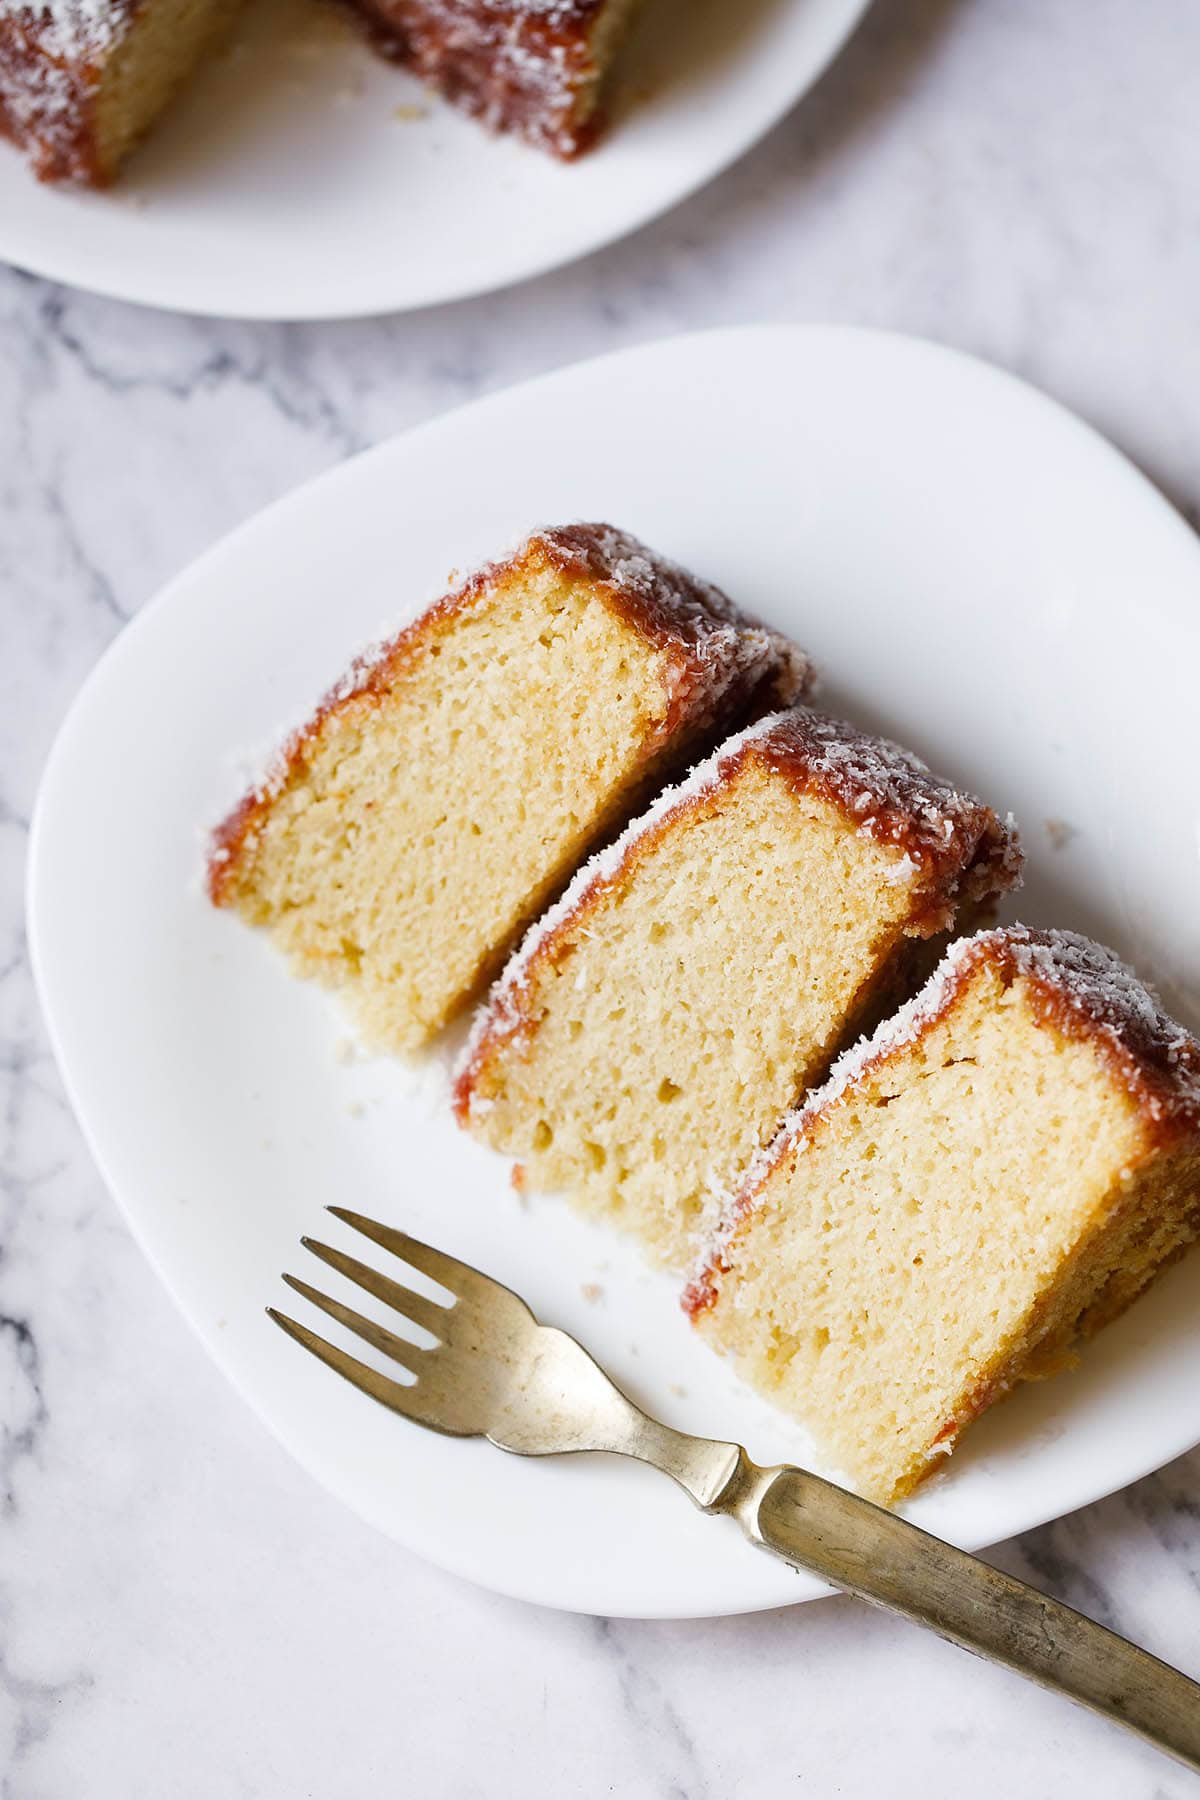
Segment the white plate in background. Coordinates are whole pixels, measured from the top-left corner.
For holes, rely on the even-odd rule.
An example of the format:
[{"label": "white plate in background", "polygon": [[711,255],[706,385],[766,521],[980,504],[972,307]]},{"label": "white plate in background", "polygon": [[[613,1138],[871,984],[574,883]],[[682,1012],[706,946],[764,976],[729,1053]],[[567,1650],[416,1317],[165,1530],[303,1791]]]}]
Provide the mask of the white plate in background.
[{"label": "white plate in background", "polygon": [[320,0],[255,0],[225,51],[206,64],[107,194],[40,186],[12,147],[0,142],[0,258],[39,274],[114,297],[192,313],[263,319],[347,317],[410,309],[498,288],[577,258],[637,228],[708,181],[760,138],[813,83],[867,8],[863,0],[648,0],[614,92],[613,129],[594,151],[568,166],[510,139],[495,139],[369,50],[356,30]]},{"label": "white plate in background", "polygon": [[[529,1462],[420,1431],[365,1400],[298,1351],[263,1315],[286,1296],[278,1272],[304,1268],[301,1232],[353,1241],[321,1208],[336,1201],[396,1222],[507,1281],[546,1319],[575,1331],[633,1396],[677,1426],[742,1440],[760,1462],[807,1455],[803,1433],[749,1394],[689,1331],[668,1278],[645,1273],[632,1249],[548,1197],[523,1206],[508,1186],[506,1165],[453,1128],[436,1073],[338,1059],[345,1030],[325,996],[291,978],[264,940],[203,900],[200,833],[233,796],[235,752],[272,741],[340,672],[355,648],[439,592],[452,565],[469,567],[534,523],[608,517],[690,564],[806,644],[826,672],[826,701],[896,736],[1021,820],[1029,855],[1028,887],[1006,914],[1086,929],[1130,956],[1195,1028],[1200,1010],[1200,815],[1195,756],[1195,681],[1200,662],[1200,545],[1151,485],[1092,430],[1012,377],[929,343],[846,329],[768,328],[677,339],[575,367],[473,405],[356,458],[273,506],[198,560],[124,631],[81,692],[48,762],[34,824],[29,911],[36,975],[67,1085],[97,1161],[145,1250],[218,1365],[305,1467],[382,1530],[446,1567],[503,1592],[586,1612],[651,1616],[712,1614],[775,1605],[821,1591],[694,1510],[664,1477],[608,1457]],[[980,1422],[911,1516],[973,1549],[1101,1497],[1200,1442],[1200,1256],[1193,1256],[1088,1349],[1080,1372],[1025,1389]]]}]

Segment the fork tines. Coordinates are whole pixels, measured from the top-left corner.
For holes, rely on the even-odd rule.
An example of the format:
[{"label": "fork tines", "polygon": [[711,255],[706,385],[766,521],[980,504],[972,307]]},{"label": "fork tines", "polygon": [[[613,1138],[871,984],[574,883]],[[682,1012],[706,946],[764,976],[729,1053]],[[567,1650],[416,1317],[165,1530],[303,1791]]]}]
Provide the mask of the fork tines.
[{"label": "fork tines", "polygon": [[445,1303],[428,1298],[331,1245],[306,1236],[300,1240],[309,1252],[393,1310],[403,1322],[428,1333],[438,1342],[429,1350],[403,1337],[288,1272],[282,1276],[291,1289],[415,1377],[414,1382],[397,1382],[338,1348],[275,1307],[266,1308],[269,1317],[296,1342],[370,1397],[396,1411],[417,1417],[414,1389],[435,1350],[449,1338],[455,1309],[465,1299],[498,1285],[469,1266],[399,1230],[342,1207],[332,1205],[326,1210],[431,1280],[451,1297]]}]

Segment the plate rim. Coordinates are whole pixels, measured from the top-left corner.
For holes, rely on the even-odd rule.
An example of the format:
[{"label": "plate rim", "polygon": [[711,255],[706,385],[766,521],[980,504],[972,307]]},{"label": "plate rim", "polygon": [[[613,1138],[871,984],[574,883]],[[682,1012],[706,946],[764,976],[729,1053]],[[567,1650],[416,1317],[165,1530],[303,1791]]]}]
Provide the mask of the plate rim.
[{"label": "plate rim", "polygon": [[[1131,457],[1080,415],[1021,376],[966,351],[922,336],[838,323],[740,325],[665,337],[570,363],[459,406],[390,437],[295,486],[235,526],[171,576],[108,645],[79,686],[58,727],[41,773],[31,820],[25,884],[26,924],[35,990],[60,1078],[88,1152],[130,1232],[175,1306],[222,1375],[293,1460],[326,1489],[393,1542],[457,1577],[523,1602],[579,1613],[595,1610],[491,1575],[485,1579],[463,1559],[431,1551],[397,1536],[317,1469],[265,1412],[199,1318],[195,1317],[142,1232],[140,1221],[109,1172],[108,1160],[93,1128],[95,1122],[79,1104],[75,1070],[64,1044],[54,982],[43,940],[44,841],[60,772],[89,697],[103,684],[107,671],[137,636],[141,622],[170,607],[178,590],[205,565],[230,554],[271,515],[299,504],[312,488],[354,479],[358,465],[368,459],[384,459],[395,446],[453,426],[460,416],[507,403],[566,375],[615,363],[766,337],[788,341],[826,338],[881,343],[900,354],[927,354],[964,370],[996,379],[1079,434],[1150,501],[1159,526],[1167,525],[1200,569],[1200,540],[1182,515]],[[1065,1504],[1039,1502],[1037,1484],[1029,1483],[1029,1504],[1002,1542],[1100,1501],[1165,1466],[1200,1443],[1199,1425],[1188,1423],[1168,1450],[1103,1476]],[[663,1619],[738,1616],[826,1595],[833,1590],[816,1579],[780,1566],[780,1592],[771,1597],[717,1606],[613,1607],[601,1617]],[[979,1552],[989,1545],[972,1541],[966,1547]],[[803,1582],[804,1592],[783,1590]]]},{"label": "plate rim", "polygon": [[[436,283],[398,296],[384,283],[355,299],[310,304],[249,299],[234,305],[188,293],[173,280],[169,268],[157,273],[154,281],[129,284],[116,272],[108,274],[88,266],[81,271],[69,252],[13,255],[6,247],[0,218],[0,262],[20,272],[105,299],[173,314],[234,322],[296,324],[380,318],[440,307],[503,292],[567,267],[624,241],[705,189],[757,147],[819,83],[860,26],[874,0],[825,0],[831,15],[818,50],[801,79],[750,120],[715,159],[705,159],[641,204],[635,204],[614,228],[575,244],[555,248],[496,278],[481,273]],[[12,145],[0,144],[6,153],[22,158]],[[70,243],[70,232],[64,228],[61,242]],[[51,185],[46,191],[52,204],[56,192]]]}]

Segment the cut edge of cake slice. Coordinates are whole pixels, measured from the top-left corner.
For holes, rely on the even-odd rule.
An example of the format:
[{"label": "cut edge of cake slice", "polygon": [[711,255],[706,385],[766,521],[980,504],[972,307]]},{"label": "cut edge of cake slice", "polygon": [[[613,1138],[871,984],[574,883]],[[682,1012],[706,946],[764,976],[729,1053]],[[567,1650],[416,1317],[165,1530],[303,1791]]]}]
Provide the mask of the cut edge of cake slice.
[{"label": "cut edge of cake slice", "polygon": [[[759,1154],[703,1249],[682,1302],[717,1349],[733,1353],[751,1383],[802,1420],[863,1492],[889,1506],[905,1498],[950,1455],[966,1426],[1016,1385],[1073,1366],[1079,1344],[1127,1308],[1200,1231],[1200,1045],[1117,954],[1073,932],[1014,926],[988,930],[953,944],[921,992],[838,1060],[826,1084],[786,1120],[774,1142]],[[931,1313],[923,1336],[910,1292],[927,1284],[944,1311],[955,1280],[995,1301],[995,1322],[962,1334],[953,1381],[939,1396],[922,1388],[940,1341]],[[981,1198],[988,1151],[997,1161],[1003,1146],[1022,1170],[994,1178],[990,1204],[967,1215],[965,1260],[945,1238],[955,1222],[946,1211],[973,1180]],[[944,1133],[921,1159],[919,1138],[904,1129],[903,1101],[931,1082],[947,1084],[938,1102]],[[853,1236],[841,1282],[821,1263],[822,1243]],[[888,1247],[891,1287],[876,1280],[883,1255],[863,1256],[866,1242]],[[873,1376],[865,1370],[882,1343],[888,1360]],[[1007,1264],[990,1269],[1005,1230]],[[912,1414],[932,1398],[916,1435]],[[799,1191],[811,1211],[796,1224]],[[1028,1094],[1018,1092],[1024,1063]]]},{"label": "cut edge of cake slice", "polygon": [[794,644],[741,611],[724,593],[609,524],[577,524],[532,532],[512,555],[483,567],[388,640],[358,658],[212,835],[208,865],[209,898],[272,931],[299,971],[347,992],[367,1036],[382,1047],[409,1049],[425,1041],[492,977],[524,927],[565,883],[579,862],[666,778],[740,716],[806,690],[812,667]]},{"label": "cut edge of cake slice", "polygon": [[[562,1188],[586,1209],[616,1216],[660,1261],[686,1268],[694,1234],[803,1090],[826,1073],[833,1055],[872,1017],[911,991],[931,954],[927,941],[971,924],[1020,877],[1021,855],[1014,827],[894,744],[802,707],[765,717],[734,736],[581,869],[558,903],[532,928],[480,1011],[455,1075],[454,1102],[459,1122],[493,1147],[521,1158],[517,1181],[537,1189]],[[794,917],[803,879],[836,909],[838,938],[824,962]],[[595,1054],[606,1020],[590,1016],[612,1001],[614,1069],[567,1069],[573,1053]],[[817,980],[832,990],[807,1038],[792,1022],[812,1010],[808,994]],[[747,911],[743,927],[709,882],[726,883]],[[623,945],[621,913],[633,896],[655,915],[626,926]],[[538,1063],[547,1019],[550,1023],[557,1072]],[[746,960],[745,987],[725,991]],[[724,1092],[736,1068],[740,1098]],[[643,1104],[647,1092],[665,1098],[663,1108]]]},{"label": "cut edge of cake slice", "polygon": [[99,187],[110,185],[126,160],[239,11],[244,0],[14,0],[0,9],[0,133],[25,153],[39,180]]}]

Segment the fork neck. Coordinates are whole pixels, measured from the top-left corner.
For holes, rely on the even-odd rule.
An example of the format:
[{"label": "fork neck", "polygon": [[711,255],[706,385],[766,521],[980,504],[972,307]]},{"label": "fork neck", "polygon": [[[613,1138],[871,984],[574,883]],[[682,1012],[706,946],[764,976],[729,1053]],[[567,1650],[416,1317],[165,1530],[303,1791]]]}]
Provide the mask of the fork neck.
[{"label": "fork neck", "polygon": [[655,1466],[673,1478],[703,1510],[736,1511],[743,1490],[753,1485],[753,1478],[761,1472],[738,1444],[701,1438],[678,1431],[639,1412],[627,1439],[619,1446],[623,1452]]}]

